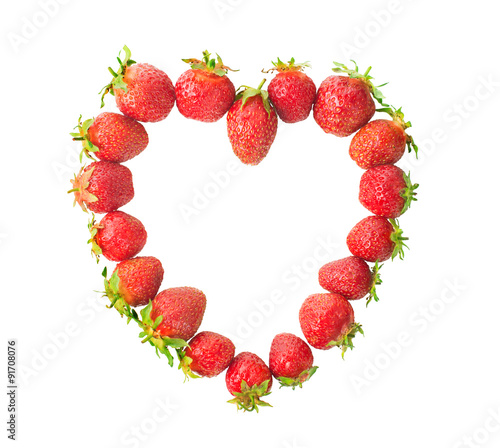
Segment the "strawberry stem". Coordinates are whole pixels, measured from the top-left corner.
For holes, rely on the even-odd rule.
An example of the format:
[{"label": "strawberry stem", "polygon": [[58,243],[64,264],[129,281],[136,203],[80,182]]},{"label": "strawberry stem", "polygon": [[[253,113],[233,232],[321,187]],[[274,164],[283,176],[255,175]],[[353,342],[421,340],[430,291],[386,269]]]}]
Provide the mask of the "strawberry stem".
[{"label": "strawberry stem", "polygon": [[267,406],[272,407],[270,404],[262,400],[261,397],[268,395],[272,392],[267,392],[269,380],[265,380],[263,383],[249,387],[245,380],[242,380],[241,385],[241,393],[234,392],[233,395],[236,397],[228,401],[228,403],[236,404],[238,410],[242,409],[245,411],[254,411],[259,412],[259,406]]},{"label": "strawberry stem", "polygon": [[[411,122],[409,121],[406,122],[404,119],[404,114],[401,107],[397,110],[392,106],[376,109],[377,112],[383,112],[389,114],[393,120],[397,123],[402,127],[404,131],[412,126]],[[409,135],[405,132],[406,139],[406,143],[409,154],[413,149],[415,153],[415,156],[418,160],[418,147],[415,143],[413,137]]]},{"label": "strawberry stem", "polygon": [[419,187],[419,183],[412,184],[410,178],[410,172],[407,174],[403,173],[403,178],[406,184],[406,188],[400,193],[400,196],[405,199],[405,203],[403,208],[401,212],[401,215],[407,211],[410,207],[413,201],[417,201],[416,194],[415,190]]},{"label": "strawberry stem", "polygon": [[370,289],[368,297],[367,296],[366,307],[370,303],[372,299],[376,302],[378,302],[379,298],[376,291],[376,286],[382,284],[382,281],[379,273],[380,269],[383,265],[379,265],[379,261],[377,259],[372,269],[372,277],[373,279],[371,289]]},{"label": "strawberry stem", "polygon": [[404,259],[404,247],[409,248],[405,242],[410,238],[402,236],[403,232],[399,226],[398,220],[392,219],[388,219],[392,225],[394,229],[390,236],[391,239],[395,244],[391,257],[391,261],[398,257],[402,260]]}]

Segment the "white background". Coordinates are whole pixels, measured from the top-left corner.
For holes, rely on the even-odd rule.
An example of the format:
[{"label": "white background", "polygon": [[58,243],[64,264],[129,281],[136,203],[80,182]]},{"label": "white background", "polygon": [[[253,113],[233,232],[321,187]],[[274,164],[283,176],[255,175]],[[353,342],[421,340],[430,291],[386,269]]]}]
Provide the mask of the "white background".
[{"label": "white background", "polygon": [[[360,0],[356,2],[215,0],[201,1],[63,1],[55,2],[29,1],[3,3],[1,17],[2,160],[0,171],[3,210],[0,215],[2,320],[1,341],[17,337],[19,359],[18,446],[49,445],[55,447],[251,446],[309,448],[328,446],[441,447],[498,446],[500,440],[498,338],[499,293],[496,284],[497,225],[498,107],[499,103],[498,24],[491,2]],[[342,362],[339,350],[314,351],[318,372],[301,390],[277,389],[268,397],[274,408],[263,408],[259,414],[235,412],[222,375],[215,379],[183,382],[183,374],[155,356],[152,347],[140,345],[137,329],[103,306],[101,270],[114,265],[103,260],[98,266],[90,256],[85,214],[72,206],[69,179],[78,168],[78,146],[68,135],[80,114],[87,118],[100,113],[98,92],[109,80],[108,66],[117,67],[116,56],[125,43],[131,48],[134,60],[150,63],[166,71],[174,82],[187,67],[180,58],[199,57],[204,49],[219,53],[226,64],[241,71],[229,74],[235,85],[258,85],[275,58],[312,61],[308,73],[318,86],[331,73],[332,61],[355,59],[363,70],[371,64],[376,83],[390,82],[382,89],[390,103],[402,108],[414,125],[410,130],[421,150],[419,161],[408,155],[399,163],[420,184],[417,203],[399,220],[410,245],[404,260],[384,263],[379,304],[354,303],[356,318],[366,331]],[[187,120],[175,108],[164,122],[146,125],[151,144],[142,155],[126,164],[133,170],[136,196],[123,210],[141,219],[150,235],[142,254],[158,256],[165,268],[163,288],[186,285],[203,289],[209,301],[202,328],[233,336],[238,351],[251,350],[267,361],[272,336],[285,330],[301,335],[297,315],[301,302],[311,293],[321,292],[315,273],[323,263],[349,255],[344,240],[351,227],[369,213],[356,201],[360,170],[348,157],[349,138],[340,139],[323,133],[312,118],[293,126],[280,123],[278,135],[267,158],[258,167],[242,167],[233,154],[226,135],[225,119],[210,125]],[[204,191],[213,196],[187,220],[180,208],[199,205]],[[2,423],[7,421],[5,393],[1,392]],[[271,294],[282,292],[282,304],[270,303]],[[227,180],[225,187],[214,187],[213,176]],[[112,96],[107,98],[106,110],[116,110]],[[0,437],[7,439],[5,422]]]}]

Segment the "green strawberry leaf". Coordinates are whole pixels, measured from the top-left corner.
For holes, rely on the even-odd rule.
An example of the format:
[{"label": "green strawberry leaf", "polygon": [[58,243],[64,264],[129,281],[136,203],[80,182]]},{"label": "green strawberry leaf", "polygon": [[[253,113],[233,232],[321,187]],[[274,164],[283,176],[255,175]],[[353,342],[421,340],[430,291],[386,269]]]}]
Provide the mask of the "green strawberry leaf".
[{"label": "green strawberry leaf", "polygon": [[391,261],[398,257],[402,260],[404,259],[404,247],[408,248],[408,246],[404,243],[410,238],[402,236],[403,232],[399,226],[398,220],[392,219],[388,219],[392,225],[394,229],[390,237],[395,244],[391,257]]},{"label": "green strawberry leaf", "polygon": [[313,366],[309,369],[307,369],[300,373],[297,378],[279,377],[276,379],[280,382],[280,387],[292,387],[292,391],[297,387],[302,388],[303,383],[307,381],[311,378],[318,368],[317,366]]},{"label": "green strawberry leaf", "polygon": [[339,340],[335,341],[330,341],[326,346],[337,346],[341,348],[342,354],[342,359],[344,359],[344,354],[348,348],[352,350],[354,346],[352,342],[353,339],[357,333],[364,335],[364,331],[362,329],[362,325],[357,323],[353,323],[346,334],[343,335]]},{"label": "green strawberry leaf", "polygon": [[241,393],[233,392],[234,398],[228,401],[228,403],[236,404],[238,410],[242,409],[245,411],[254,411],[259,412],[259,406],[267,406],[271,407],[273,406],[259,398],[271,394],[267,391],[269,380],[265,380],[263,383],[249,387],[245,380],[242,380],[241,385]]},{"label": "green strawberry leaf", "polygon": [[373,280],[372,285],[367,298],[366,305],[367,307],[369,303],[370,303],[372,299],[376,302],[378,302],[379,298],[376,291],[376,286],[377,286],[383,283],[382,282],[379,271],[383,265],[379,265],[379,261],[377,259],[372,269],[372,276]]},{"label": "green strawberry leaf", "polygon": [[406,188],[399,194],[406,200],[404,206],[401,212],[401,215],[405,213],[411,205],[412,201],[417,201],[416,194],[415,190],[419,187],[418,183],[412,184],[410,178],[410,172],[407,174],[403,173],[403,178],[406,184]]}]

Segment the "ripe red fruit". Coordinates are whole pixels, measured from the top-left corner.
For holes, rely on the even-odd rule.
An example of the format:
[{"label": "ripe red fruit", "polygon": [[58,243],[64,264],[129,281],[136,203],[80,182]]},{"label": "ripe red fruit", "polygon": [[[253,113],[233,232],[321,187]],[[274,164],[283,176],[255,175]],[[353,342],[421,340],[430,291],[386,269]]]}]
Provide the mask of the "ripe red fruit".
[{"label": "ripe red fruit", "polygon": [[228,390],[235,398],[228,402],[236,404],[238,409],[243,409],[247,411],[259,410],[258,406],[270,406],[269,404],[261,400],[261,397],[269,394],[272,386],[272,375],[268,367],[262,359],[256,355],[250,352],[241,352],[232,360],[226,373],[226,385]]},{"label": "ripe red fruit", "polygon": [[[168,75],[152,65],[144,63],[138,64],[130,59],[131,53],[127,46],[124,46],[125,57],[123,61],[118,57],[120,68],[116,74],[110,67],[109,70],[113,76],[111,83],[104,87],[102,98],[109,92],[115,96],[117,107],[124,114],[136,120],[144,122],[157,122],[166,118],[175,104],[175,89]],[[105,104],[102,100],[101,107]]]},{"label": "ripe red fruit", "polygon": [[152,308],[150,316],[152,321],[156,321],[159,315],[163,316],[161,322],[156,328],[156,332],[162,337],[166,337],[180,339],[187,341],[194,336],[202,321],[206,306],[206,295],[201,291],[192,287],[177,287],[167,289],[159,293],[152,302]]},{"label": "ripe red fruit", "polygon": [[318,277],[320,285],[329,292],[340,294],[348,300],[357,300],[369,295],[368,302],[373,298],[378,302],[378,297],[376,293],[376,285],[380,284],[381,282],[378,272],[379,268],[378,264],[375,266],[373,272],[363,259],[355,256],[351,256],[342,259],[336,260],[326,264],[320,268]]},{"label": "ripe red fruit", "polygon": [[230,79],[226,76],[227,70],[233,70],[223,64],[221,58],[217,54],[217,61],[214,59],[210,59],[210,53],[203,51],[203,60],[193,59],[182,59],[191,65],[191,69],[183,73],[176,82],[175,89],[177,107],[180,113],[187,118],[193,119],[204,122],[214,122],[223,117],[233,104],[235,96],[235,89],[233,84]]},{"label": "ripe red fruit", "polygon": [[418,188],[418,184],[412,184],[409,175],[406,175],[403,170],[394,165],[380,165],[365,171],[361,177],[359,193],[359,200],[363,206],[376,215],[388,218],[396,218],[403,214],[410,206],[412,201],[416,201],[415,194],[415,189]]},{"label": "ripe red fruit", "polygon": [[141,153],[148,146],[148,135],[143,125],[137,121],[124,115],[110,112],[103,112],[94,119],[88,119],[81,123],[81,116],[77,126],[78,132],[72,134],[74,141],[82,141],[83,148],[80,161],[84,152],[89,158],[95,156],[100,160],[120,163],[131,159]]},{"label": "ripe red fruit", "polygon": [[279,72],[271,81],[268,88],[269,98],[275,108],[277,113],[281,120],[287,123],[294,123],[305,120],[309,115],[316,97],[316,87],[312,79],[303,72],[303,67],[309,67],[309,63],[296,64],[293,57],[288,63],[284,63],[278,58],[277,63],[273,62],[274,68],[268,71],[276,70]]},{"label": "ripe red fruit", "polygon": [[313,355],[311,350],[307,343],[300,338],[290,333],[280,333],[274,337],[271,345],[269,357],[269,367],[273,376],[280,382],[281,386],[285,386],[294,388],[297,386],[302,387],[302,383],[310,379],[317,369],[313,364]]},{"label": "ripe red fruit", "polygon": [[73,188],[67,192],[75,194],[74,206],[77,202],[84,211],[90,210],[95,213],[107,213],[116,210],[131,201],[134,196],[134,191],[131,171],[126,167],[117,163],[101,161],[91,163],[91,164],[81,169],[79,173],[71,181]]},{"label": "ripe red fruit", "polygon": [[354,313],[351,305],[344,297],[339,294],[331,293],[325,293],[321,294],[313,294],[306,298],[301,307],[299,313],[299,320],[302,331],[306,339],[311,346],[318,349],[325,350],[331,349],[334,345],[341,348],[343,357],[347,348],[353,348],[352,340],[357,332],[363,333],[361,326],[354,321]]},{"label": "ripe red fruit", "polygon": [[164,271],[160,261],[154,257],[149,256],[145,257],[138,257],[125,260],[117,264],[109,281],[105,280],[105,287],[106,293],[115,308],[119,309],[127,304],[134,307],[147,305],[156,295],[163,279]]},{"label": "ripe red fruit", "polygon": [[98,260],[100,255],[102,255],[111,261],[120,261],[127,260],[135,256],[141,251],[145,244],[147,239],[147,233],[143,224],[136,218],[122,211],[114,211],[105,215],[97,225],[93,218],[89,224],[89,228],[91,235],[89,242],[92,244],[92,252]]},{"label": "ripe red fruit", "polygon": [[232,147],[235,154],[243,163],[251,165],[257,165],[265,158],[276,135],[278,122],[276,114],[274,110],[270,105],[268,99],[268,93],[264,90],[260,90],[266,80],[263,80],[257,89],[247,87],[236,96],[236,101],[230,109],[227,115],[227,124],[228,136]]},{"label": "ripe red fruit", "polygon": [[382,262],[390,258],[394,259],[397,255],[402,260],[404,256],[403,247],[407,247],[404,241],[409,239],[402,236],[402,232],[396,220],[389,220],[383,217],[377,216],[370,216],[363,219],[352,228],[347,237],[347,245],[351,253],[356,256],[370,262]]},{"label": "ripe red fruit", "polygon": [[184,371],[185,375],[196,378],[200,377],[214,377],[220,374],[227,368],[234,357],[235,351],[235,347],[230,339],[217,333],[207,331],[196,334],[189,342],[189,346],[184,348],[181,354],[180,368]]}]

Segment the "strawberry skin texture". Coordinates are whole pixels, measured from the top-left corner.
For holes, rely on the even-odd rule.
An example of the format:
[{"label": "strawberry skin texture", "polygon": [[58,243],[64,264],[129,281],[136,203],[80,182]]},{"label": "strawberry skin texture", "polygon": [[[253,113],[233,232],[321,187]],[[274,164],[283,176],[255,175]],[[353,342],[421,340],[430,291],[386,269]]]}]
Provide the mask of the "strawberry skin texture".
[{"label": "strawberry skin texture", "polygon": [[371,290],[373,283],[373,275],[369,266],[362,258],[351,256],[328,263],[320,268],[318,277],[321,287],[330,292],[339,294],[343,296],[348,300],[357,300],[366,296]]},{"label": "strawberry skin texture", "polygon": [[229,365],[234,357],[235,351],[235,347],[230,339],[217,333],[205,331],[197,334],[189,341],[189,345],[184,351],[186,356],[192,360],[189,366],[192,372],[203,377],[215,377],[224,371]]},{"label": "strawberry skin texture", "polygon": [[113,88],[117,106],[122,113],[136,120],[143,122],[157,122],[167,118],[175,103],[175,89],[170,79],[166,73],[149,64],[143,63],[131,65],[127,67],[123,80],[127,85],[127,92],[119,88]]},{"label": "strawberry skin texture", "polygon": [[162,337],[178,338],[187,341],[193,337],[201,324],[206,306],[206,298],[204,292],[192,287],[177,287],[167,289],[159,293],[155,298],[152,303],[151,317],[153,321],[162,314],[163,318],[156,330]]},{"label": "strawberry skin texture", "polygon": [[405,152],[407,137],[403,127],[395,121],[390,120],[379,119],[370,122],[361,128],[355,135],[351,141],[349,151],[350,156],[360,168],[367,169],[380,165],[393,164],[400,160]]},{"label": "strawberry skin texture", "polygon": [[276,112],[281,120],[287,123],[294,123],[305,120],[309,115],[316,97],[316,87],[312,79],[301,71],[296,70],[278,73],[271,81],[268,88],[269,98],[276,110]]},{"label": "strawberry skin texture", "polygon": [[305,299],[299,311],[299,319],[301,328],[304,335],[309,344],[316,349],[327,350],[331,349],[334,345],[327,345],[331,342],[334,342],[342,340],[354,323],[354,313],[351,305],[344,297],[339,294],[331,293],[324,293],[320,294],[314,294]]},{"label": "strawberry skin texture", "polygon": [[391,218],[396,218],[400,216],[405,205],[405,200],[401,195],[407,187],[404,177],[404,171],[398,167],[393,165],[380,165],[365,171],[361,177],[359,193],[359,200],[362,205],[375,215]]},{"label": "strawberry skin texture", "polygon": [[233,104],[235,96],[235,88],[233,84],[226,75],[220,76],[214,73],[209,73],[203,70],[190,69],[183,73],[176,82],[175,89],[177,107],[180,113],[187,118],[205,122],[215,122],[223,117]]},{"label": "strawberry skin texture", "polygon": [[114,211],[105,215],[99,223],[97,232],[95,237],[95,241],[102,251],[102,255],[111,261],[121,261],[129,259],[136,256],[142,249],[146,243],[147,237],[147,233],[143,224],[136,218],[122,211]]},{"label": "strawberry skin texture", "polygon": [[164,274],[164,270],[160,262],[156,257],[138,257],[119,262],[114,270],[120,279],[118,289],[118,293],[129,305],[134,307],[147,305],[149,301],[154,299],[160,287]]},{"label": "strawberry skin texture", "polygon": [[98,159],[105,161],[121,163],[131,159],[141,153],[148,146],[148,135],[143,125],[137,121],[124,115],[110,112],[104,112],[97,116],[88,130],[89,139],[93,145],[97,146],[99,150],[93,153]]},{"label": "strawberry skin texture", "polygon": [[259,385],[268,380],[267,392],[271,391],[272,383],[272,375],[269,368],[262,359],[255,354],[250,352],[241,352],[232,360],[226,373],[226,385],[229,392],[233,395],[236,393],[242,393],[241,384],[243,380],[246,382],[249,387]]},{"label": "strawberry skin texture", "polygon": [[271,346],[269,357],[269,367],[273,376],[276,378],[284,377],[294,379],[299,377],[301,373],[311,368],[314,360],[312,352],[307,343],[300,338],[290,333],[280,333],[274,337]]},{"label": "strawberry skin texture", "polygon": [[242,109],[242,100],[238,99],[230,109],[227,115],[227,126],[228,136],[234,152],[239,159],[244,163],[250,165],[257,165],[265,158],[276,136],[278,122],[276,114],[273,108],[270,109],[270,115],[266,110],[261,96],[256,96],[248,98]]},{"label": "strawberry skin texture", "polygon": [[380,261],[381,262],[391,258],[393,252],[395,247],[395,242],[392,241],[391,236],[394,230],[393,226],[386,218],[378,216],[369,216],[360,221],[352,228],[347,237],[347,245],[351,253],[355,256],[370,262]]},{"label": "strawberry skin texture", "polygon": [[368,87],[363,81],[349,77],[332,75],[325,79],[319,87],[314,105],[313,114],[315,120],[324,132],[333,134],[339,137],[345,137],[355,132],[368,123],[375,113],[375,105]]}]

